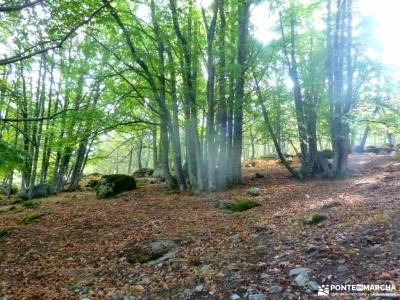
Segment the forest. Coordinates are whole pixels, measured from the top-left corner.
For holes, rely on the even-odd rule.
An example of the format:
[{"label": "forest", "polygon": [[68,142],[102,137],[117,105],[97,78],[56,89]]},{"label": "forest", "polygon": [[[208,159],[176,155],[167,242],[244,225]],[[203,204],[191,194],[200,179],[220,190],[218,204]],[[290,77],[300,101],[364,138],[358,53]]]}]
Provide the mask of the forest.
[{"label": "forest", "polygon": [[[370,297],[400,297],[400,201],[400,63],[396,38],[399,21],[395,13],[400,7],[395,0],[265,0],[4,0],[0,5],[0,299],[311,299],[315,296],[356,299]],[[345,287],[362,283],[363,289]]]}]

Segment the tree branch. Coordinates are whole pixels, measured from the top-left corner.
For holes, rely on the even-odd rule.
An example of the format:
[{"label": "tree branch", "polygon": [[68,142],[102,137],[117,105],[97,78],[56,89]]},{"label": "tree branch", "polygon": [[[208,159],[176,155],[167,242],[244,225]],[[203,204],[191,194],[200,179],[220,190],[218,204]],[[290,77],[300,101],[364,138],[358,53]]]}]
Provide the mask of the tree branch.
[{"label": "tree branch", "polygon": [[[108,1],[103,1],[107,3],[104,4],[99,8],[92,13],[89,17],[83,20],[72,28],[69,31],[59,42],[54,45],[43,48],[44,49],[37,50],[28,54],[23,54],[31,50],[25,51],[16,55],[0,60],[0,65],[6,65],[31,58],[32,57],[49,51],[57,49],[62,47],[64,43],[81,27],[87,24],[104,8],[113,0]],[[35,46],[31,48],[32,50]]]},{"label": "tree branch", "polygon": [[19,5],[11,6],[0,6],[0,12],[12,12],[19,11],[25,8],[32,7],[44,1],[42,0],[36,0],[32,1],[26,1],[23,3]]}]

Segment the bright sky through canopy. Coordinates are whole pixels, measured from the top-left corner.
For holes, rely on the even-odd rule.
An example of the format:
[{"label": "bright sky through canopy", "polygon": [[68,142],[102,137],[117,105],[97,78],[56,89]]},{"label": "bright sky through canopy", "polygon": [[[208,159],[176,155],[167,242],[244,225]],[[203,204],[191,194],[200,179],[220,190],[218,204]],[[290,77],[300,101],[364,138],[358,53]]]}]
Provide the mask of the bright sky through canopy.
[{"label": "bright sky through canopy", "polygon": [[[358,0],[356,4],[360,7],[361,15],[371,17],[374,23],[372,34],[377,42],[382,54],[383,63],[400,67],[400,60],[399,56],[400,50],[400,40],[398,37],[398,32],[400,28],[400,20],[399,16],[400,6],[400,0]],[[276,20],[269,14],[267,2],[263,2],[252,9],[251,17],[251,21],[255,28],[255,37],[262,42],[267,43],[273,39],[275,35],[270,29],[275,26]],[[202,3],[209,2],[211,1],[206,1]]]}]

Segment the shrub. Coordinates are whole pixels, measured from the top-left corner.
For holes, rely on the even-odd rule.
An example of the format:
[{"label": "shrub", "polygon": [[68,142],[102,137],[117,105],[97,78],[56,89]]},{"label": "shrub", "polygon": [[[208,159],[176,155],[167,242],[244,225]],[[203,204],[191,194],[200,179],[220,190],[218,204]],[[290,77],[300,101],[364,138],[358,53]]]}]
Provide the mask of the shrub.
[{"label": "shrub", "polygon": [[33,222],[33,221],[38,219],[42,217],[44,215],[41,213],[36,212],[32,212],[25,215],[26,216],[22,219],[22,223],[24,224],[28,224]]},{"label": "shrub", "polygon": [[330,149],[325,149],[321,151],[320,152],[321,156],[325,159],[333,159],[334,154],[332,150]]},{"label": "shrub", "polygon": [[225,206],[226,209],[233,212],[241,212],[257,207],[261,205],[255,201],[244,199],[237,200],[237,201],[233,203],[227,203]]}]

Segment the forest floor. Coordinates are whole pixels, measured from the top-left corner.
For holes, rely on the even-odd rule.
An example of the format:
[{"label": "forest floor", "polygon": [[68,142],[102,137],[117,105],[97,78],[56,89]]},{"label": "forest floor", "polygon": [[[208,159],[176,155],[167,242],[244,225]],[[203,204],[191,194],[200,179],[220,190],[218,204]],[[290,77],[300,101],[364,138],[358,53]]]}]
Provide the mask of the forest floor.
[{"label": "forest floor", "polygon": [[[300,266],[310,269],[309,278],[319,284],[371,284],[400,282],[400,161],[390,156],[360,155],[351,158],[353,173],[350,178],[332,181],[317,179],[301,182],[291,179],[286,171],[277,164],[261,162],[253,169],[244,169],[244,185],[226,191],[196,195],[170,192],[161,184],[150,185],[108,200],[96,200],[93,192],[66,193],[40,200],[40,206],[32,209],[22,208],[0,214],[0,227],[8,229],[8,233],[0,238],[0,299],[240,299],[312,299],[316,294],[308,288],[301,287],[289,274],[290,270]],[[125,256],[128,250],[144,243],[166,239],[174,242],[177,251],[168,259],[158,264],[130,264]],[[220,201],[233,201],[239,199],[256,200],[261,206],[239,213],[229,213],[215,206]],[[322,212],[329,218],[315,225],[304,225],[302,220],[314,212]],[[30,224],[22,224],[21,220],[30,210],[44,213],[41,218]],[[259,187],[262,195],[254,197],[248,194],[249,187]],[[265,178],[253,179],[255,171],[264,174]]]}]

